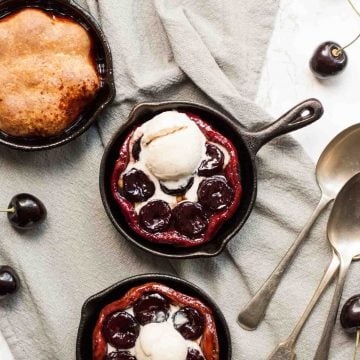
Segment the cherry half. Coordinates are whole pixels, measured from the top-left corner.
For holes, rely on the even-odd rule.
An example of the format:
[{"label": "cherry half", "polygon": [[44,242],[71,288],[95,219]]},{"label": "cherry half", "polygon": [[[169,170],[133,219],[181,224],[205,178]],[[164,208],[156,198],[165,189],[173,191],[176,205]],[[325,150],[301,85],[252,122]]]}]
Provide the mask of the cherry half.
[{"label": "cherry half", "polygon": [[351,297],[351,298],[346,301],[342,309],[340,317],[340,321],[343,328],[347,331],[351,333],[356,332],[356,339],[354,359],[356,358],[356,356],[360,341],[360,294]]},{"label": "cherry half", "polygon": [[132,151],[132,155],[135,161],[138,161],[140,156],[141,148],[141,137],[133,144]]},{"label": "cherry half", "polygon": [[0,266],[0,297],[4,297],[16,293],[20,286],[20,280],[17,274],[14,269],[9,266]]},{"label": "cherry half", "polygon": [[187,340],[195,340],[199,338],[203,334],[204,328],[204,323],[205,323],[203,315],[193,308],[189,307],[184,307],[177,311],[173,316],[173,320],[175,329]]},{"label": "cherry half", "polygon": [[199,186],[198,191],[198,197],[200,204],[204,206],[208,210],[217,212],[225,210],[231,203],[233,199],[234,195],[234,191],[229,185],[226,178],[223,176],[213,176],[202,181]]},{"label": "cherry half", "polygon": [[222,170],[224,163],[224,155],[222,151],[215,145],[211,144],[206,144],[206,156],[205,160],[203,160],[198,169],[198,175],[206,177],[214,175],[218,173]]},{"label": "cherry half", "polygon": [[185,194],[192,186],[194,182],[194,177],[191,177],[186,184],[177,188],[172,189],[168,187],[164,184],[160,182],[160,186],[162,191],[165,193],[169,195],[176,196],[185,195]]},{"label": "cherry half", "polygon": [[109,343],[114,347],[120,349],[129,349],[134,346],[139,334],[140,330],[140,326],[134,317],[130,314],[124,311],[120,311],[112,314],[107,317],[104,323],[102,331],[104,337],[107,343]]},{"label": "cherry half", "polygon": [[155,190],[155,185],[143,171],[139,170],[133,168],[126,173],[123,177],[123,193],[126,199],[132,202],[142,202],[148,199],[154,194]]},{"label": "cherry half", "polygon": [[348,58],[346,52],[342,49],[340,45],[336,43],[331,41],[327,41],[319,45],[315,51],[310,61],[310,68],[315,76],[321,79],[325,79],[332,76],[336,75],[342,72],[345,68],[348,62]]},{"label": "cherry half", "polygon": [[142,207],[139,213],[139,222],[142,227],[146,230],[152,233],[159,232],[165,230],[168,226],[170,222],[171,216],[171,209],[167,202],[160,200],[151,201]]},{"label": "cherry half", "polygon": [[207,229],[208,221],[204,214],[203,208],[199,203],[195,203],[188,201],[182,202],[173,209],[173,220],[175,229],[180,233],[191,238],[193,238],[201,234]]},{"label": "cherry half", "polygon": [[191,348],[189,348],[187,355],[187,356],[186,360],[205,360],[205,359],[200,353],[198,350]]},{"label": "cherry half", "polygon": [[136,360],[136,357],[130,354],[132,353],[125,351],[115,351],[117,352],[112,352],[106,356],[105,360]]},{"label": "cherry half", "polygon": [[5,211],[12,226],[18,229],[25,230],[31,229],[41,224],[45,220],[47,215],[47,211],[43,203],[39,199],[34,196],[26,193],[22,193],[14,196],[11,200],[9,204],[8,209],[1,211]]},{"label": "cherry half", "polygon": [[137,300],[133,307],[136,320],[142,325],[145,325],[149,323],[160,323],[166,321],[169,315],[170,304],[167,298],[162,295],[158,293],[145,293]]}]

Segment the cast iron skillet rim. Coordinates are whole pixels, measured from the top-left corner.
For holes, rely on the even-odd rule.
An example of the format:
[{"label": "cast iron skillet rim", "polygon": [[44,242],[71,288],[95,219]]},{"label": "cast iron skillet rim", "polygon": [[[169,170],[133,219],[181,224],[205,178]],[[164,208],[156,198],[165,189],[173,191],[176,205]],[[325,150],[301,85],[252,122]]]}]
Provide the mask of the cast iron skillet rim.
[{"label": "cast iron skillet rim", "polygon": [[[156,282],[160,283],[164,281],[174,282],[175,286],[169,285],[166,286],[172,287],[177,291],[176,285],[181,285],[192,290],[196,293],[198,293],[201,301],[205,300],[205,305],[209,306],[218,319],[225,332],[223,336],[227,343],[228,347],[228,355],[227,359],[219,359],[222,360],[231,360],[232,356],[232,348],[230,331],[225,318],[220,308],[210,296],[202,289],[193,283],[186,280],[170,274],[156,273],[146,273],[137,275],[126,278],[91,296],[84,303],[81,310],[81,314],[76,343],[76,359],[80,360],[81,356],[80,352],[81,346],[82,334],[85,328],[85,323],[88,313],[87,307],[92,303],[106,296],[118,288],[132,282],[137,281],[145,283],[150,282]],[[130,291],[130,288],[126,289]]]},{"label": "cast iron skillet rim", "polygon": [[[48,150],[65,144],[73,140],[87,131],[96,120],[101,111],[110,103],[114,100],[116,93],[113,71],[113,64],[110,46],[100,25],[94,17],[85,9],[74,1],[72,0],[51,0],[52,3],[59,4],[66,6],[70,11],[74,9],[82,14],[87,24],[97,35],[100,40],[100,44],[104,52],[107,66],[107,71],[106,76],[103,80],[104,82],[102,91],[106,90],[107,94],[104,94],[104,99],[95,110],[92,116],[87,118],[79,128],[72,130],[66,135],[63,137],[55,139],[50,143],[41,145],[25,144],[18,144],[15,136],[8,140],[0,134],[0,144],[16,150],[29,151],[33,151]],[[40,2],[35,0],[27,0],[23,7],[24,9],[33,7],[40,8],[45,8],[45,6],[41,6]],[[16,2],[16,0],[6,0],[1,3],[1,5],[9,5]]]},{"label": "cast iron skillet rim", "polygon": [[[142,250],[155,255],[171,259],[180,259],[207,258],[214,257],[223,252],[227,245],[241,229],[249,217],[253,208],[256,199],[257,191],[257,168],[252,151],[249,149],[248,144],[243,133],[245,133],[240,124],[233,119],[212,108],[205,105],[192,102],[180,101],[163,101],[161,102],[147,102],[141,103],[135,106],[130,113],[127,120],[114,134],[109,142],[106,146],[100,165],[99,179],[99,183],[101,198],[106,212],[112,223],[124,238]],[[195,246],[193,252],[189,254],[171,254],[151,248],[152,243],[145,245],[137,241],[134,236],[128,234],[116,220],[112,212],[106,196],[106,187],[105,170],[109,153],[111,152],[119,136],[121,135],[132,126],[132,123],[138,112],[143,108],[154,108],[164,106],[164,105],[185,106],[193,107],[210,113],[216,117],[220,118],[236,132],[238,136],[244,140],[242,145],[244,146],[249,154],[249,158],[252,164],[253,172],[252,195],[247,209],[241,220],[222,241],[216,250],[211,252],[209,251],[198,250]]]}]

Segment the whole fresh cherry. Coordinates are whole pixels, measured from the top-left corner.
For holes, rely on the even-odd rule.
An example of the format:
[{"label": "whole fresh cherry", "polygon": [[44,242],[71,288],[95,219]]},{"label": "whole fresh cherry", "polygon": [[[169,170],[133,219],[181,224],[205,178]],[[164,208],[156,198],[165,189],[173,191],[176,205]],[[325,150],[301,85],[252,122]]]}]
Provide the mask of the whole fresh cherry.
[{"label": "whole fresh cherry", "polygon": [[18,229],[25,230],[31,229],[41,224],[45,219],[47,215],[47,211],[43,203],[39,199],[34,196],[30,194],[24,193],[16,195],[11,199],[7,210],[1,210],[7,212],[8,218],[12,226]]},{"label": "whole fresh cherry", "polygon": [[353,296],[347,300],[342,309],[340,317],[340,321],[343,328],[348,332],[352,333],[356,332],[356,337],[355,352],[354,358],[355,360],[360,341],[360,294]]},{"label": "whole fresh cherry", "polygon": [[0,298],[2,298],[12,294],[16,293],[20,286],[20,280],[17,274],[14,269],[9,266],[0,266]]},{"label": "whole fresh cherry", "polygon": [[340,317],[340,321],[343,328],[349,332],[356,332],[357,329],[360,328],[360,294],[353,296],[347,300],[342,309]]},{"label": "whole fresh cherry", "polygon": [[319,45],[315,51],[310,61],[310,68],[315,76],[321,79],[325,79],[332,76],[336,75],[342,72],[345,68],[347,64],[348,60],[347,54],[340,45],[336,43],[331,41],[327,41]]}]

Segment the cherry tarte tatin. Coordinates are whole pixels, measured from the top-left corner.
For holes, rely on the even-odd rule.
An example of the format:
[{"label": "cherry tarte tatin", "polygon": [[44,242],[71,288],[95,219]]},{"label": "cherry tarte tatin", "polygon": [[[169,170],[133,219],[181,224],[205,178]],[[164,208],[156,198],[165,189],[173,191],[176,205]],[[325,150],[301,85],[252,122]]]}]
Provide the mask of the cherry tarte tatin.
[{"label": "cherry tarte tatin", "polygon": [[99,316],[93,335],[93,360],[113,360],[171,359],[188,360],[219,360],[219,346],[216,326],[211,310],[199,300],[181,293],[162,284],[151,282],[131,289],[120,299],[104,307]]},{"label": "cherry tarte tatin", "polygon": [[[221,134],[195,114],[169,111],[161,113],[133,130],[126,138],[120,149],[119,156],[112,175],[111,184],[113,195],[131,228],[139,235],[153,243],[169,244],[180,247],[188,247],[200,245],[211,240],[222,225],[233,215],[239,204],[242,192],[237,151],[231,141]],[[177,165],[182,178],[182,184],[170,177]],[[174,138],[174,152],[169,145],[169,136]],[[197,164],[192,173],[185,174],[193,164]],[[155,157],[153,149],[149,152],[150,145],[160,154]],[[175,117],[173,124],[164,117]],[[181,131],[186,131],[191,128],[191,133],[181,135]],[[161,154],[161,140],[165,145]],[[191,145],[196,151],[191,155]],[[165,128],[166,121],[169,121],[169,127]],[[145,127],[152,121],[151,127]],[[147,132],[152,133],[152,137],[148,136]],[[159,130],[153,130],[157,125]],[[161,177],[169,176],[165,180]]]}]

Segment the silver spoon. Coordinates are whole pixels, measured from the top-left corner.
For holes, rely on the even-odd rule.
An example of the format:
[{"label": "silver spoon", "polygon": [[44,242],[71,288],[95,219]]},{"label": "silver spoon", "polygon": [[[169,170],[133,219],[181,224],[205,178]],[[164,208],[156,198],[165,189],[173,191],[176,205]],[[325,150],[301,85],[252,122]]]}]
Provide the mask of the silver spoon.
[{"label": "silver spoon", "polygon": [[[288,338],[286,340],[279,343],[267,359],[268,360],[292,360],[296,359],[296,355],[295,348],[297,340],[306,322],[318,301],[321,296],[333,278],[337,271],[340,265],[340,261],[338,257],[334,251],[333,253],[332,259],[328,267],[321,280],[319,285],[301,317]],[[360,259],[360,253],[355,259],[357,260]]]},{"label": "silver spoon", "polygon": [[332,259],[328,267],[321,280],[319,285],[301,317],[288,338],[284,341],[278,344],[270,355],[267,360],[292,360],[296,359],[296,355],[295,348],[297,340],[306,322],[319,299],[326,288],[333,278],[337,271],[339,267],[340,263],[339,259],[335,252],[333,252]]},{"label": "silver spoon", "polygon": [[[305,310],[303,314],[290,335],[285,341],[279,343],[268,358],[268,360],[294,360],[296,357],[295,348],[296,342],[302,330],[304,325],[311,313],[322,294],[333,278],[339,267],[340,261],[334,250],[332,259],[328,267],[321,280],[319,285]],[[334,214],[340,212],[339,207],[343,208],[344,204],[340,199],[340,195],[345,191],[345,187],[349,186],[348,182],[340,193],[336,200],[329,219],[328,226],[328,234],[333,226],[332,222],[335,215]],[[355,258],[357,261],[359,258],[360,252]],[[356,175],[355,177],[359,177],[360,175]]]},{"label": "silver spoon", "polygon": [[357,174],[345,185],[337,197],[335,203],[334,208],[330,217],[328,229],[328,238],[333,248],[339,257],[340,263],[339,275],[335,291],[328,316],[314,360],[327,360],[329,353],[331,338],[339,307],[342,293],[346,278],[347,273],[352,261],[360,252],[360,174]]},{"label": "silver spoon", "polygon": [[238,316],[238,322],[245,330],[255,330],[264,317],[266,310],[281,280],[282,276],[291,262],[298,249],[306,237],[313,224],[323,210],[336,196],[345,183],[354,175],[360,171],[360,124],[348,128],[336,136],[326,147],[317,163],[316,172],[317,181],[322,193],[321,198],[316,208],[308,221],[294,242],[273,272]]}]

